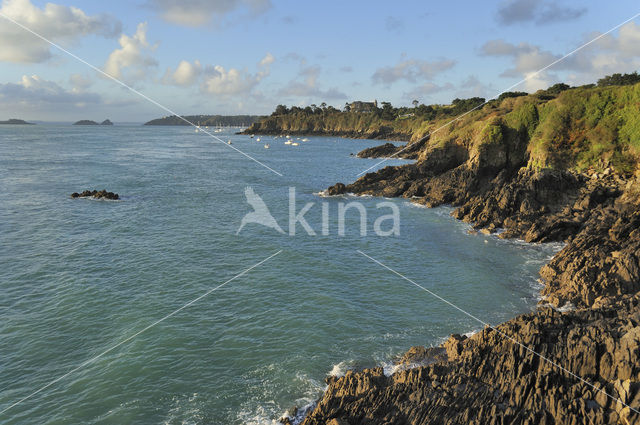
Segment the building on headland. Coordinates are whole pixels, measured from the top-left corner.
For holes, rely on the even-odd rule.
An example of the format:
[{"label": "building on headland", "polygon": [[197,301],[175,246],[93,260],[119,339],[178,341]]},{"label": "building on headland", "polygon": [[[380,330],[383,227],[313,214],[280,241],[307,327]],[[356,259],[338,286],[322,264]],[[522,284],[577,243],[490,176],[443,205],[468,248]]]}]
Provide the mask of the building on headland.
[{"label": "building on headland", "polygon": [[357,112],[361,113],[377,111],[378,105],[377,99],[373,102],[369,102],[355,101],[349,104],[349,110],[352,112]]}]

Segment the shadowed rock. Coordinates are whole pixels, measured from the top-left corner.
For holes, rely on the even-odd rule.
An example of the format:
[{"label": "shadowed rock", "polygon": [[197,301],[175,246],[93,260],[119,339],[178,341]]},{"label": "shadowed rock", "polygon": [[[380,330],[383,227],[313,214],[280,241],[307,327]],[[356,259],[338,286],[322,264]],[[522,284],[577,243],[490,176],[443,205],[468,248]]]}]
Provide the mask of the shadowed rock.
[{"label": "shadowed rock", "polygon": [[91,190],[86,190],[80,193],[76,192],[72,193],[71,196],[73,198],[85,198],[89,197],[97,199],[116,200],[120,199],[118,193],[109,192],[104,189],[100,191],[95,190],[89,191]]}]

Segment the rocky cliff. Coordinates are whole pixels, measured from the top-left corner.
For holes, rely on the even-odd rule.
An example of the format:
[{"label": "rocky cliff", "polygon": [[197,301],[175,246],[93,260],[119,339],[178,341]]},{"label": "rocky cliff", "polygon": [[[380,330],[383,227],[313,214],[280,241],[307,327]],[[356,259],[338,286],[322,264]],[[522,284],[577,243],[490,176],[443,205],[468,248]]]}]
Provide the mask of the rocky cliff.
[{"label": "rocky cliff", "polygon": [[406,141],[410,140],[416,128],[417,122],[413,120],[393,121],[384,120],[372,113],[336,112],[331,112],[320,114],[310,114],[302,112],[292,114],[267,117],[257,122],[241,133],[246,134],[263,134],[278,135],[283,134],[302,135],[335,136],[351,138],[397,140]]},{"label": "rocky cliff", "polygon": [[[326,393],[305,419],[303,424],[561,424],[640,423],[640,238],[640,215],[638,159],[640,86],[635,86],[573,91],[551,99],[527,97],[509,99],[493,108],[486,107],[436,134],[431,134],[413,154],[416,163],[397,167],[385,167],[350,184],[338,184],[328,189],[329,194],[353,193],[408,198],[428,206],[450,204],[456,207],[452,215],[487,233],[495,233],[504,238],[521,238],[529,242],[565,241],[565,247],[540,272],[545,284],[540,308],[468,338],[453,336],[440,348],[410,350],[422,357],[413,363],[426,365],[385,376],[380,368],[348,373],[345,377],[329,379]],[[375,157],[395,154],[389,146],[371,151]]]}]

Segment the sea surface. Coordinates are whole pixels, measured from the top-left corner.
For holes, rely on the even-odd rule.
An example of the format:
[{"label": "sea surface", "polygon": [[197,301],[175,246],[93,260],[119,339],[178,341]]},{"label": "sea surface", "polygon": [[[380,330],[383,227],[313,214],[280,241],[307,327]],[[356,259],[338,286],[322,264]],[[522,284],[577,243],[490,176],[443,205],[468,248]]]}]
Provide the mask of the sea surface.
[{"label": "sea surface", "polygon": [[[531,245],[468,232],[469,226],[450,217],[451,208],[425,209],[402,199],[389,200],[367,197],[321,197],[318,193],[336,182],[350,182],[376,161],[349,155],[381,142],[315,136],[297,146],[285,145],[284,138],[239,136],[230,128],[214,134],[284,175],[278,176],[213,138],[186,127],[148,127],[142,126],[80,127],[42,124],[34,126],[0,126],[0,411],[0,424],[270,424],[293,406],[305,407],[323,392],[326,375],[343,373],[348,369],[391,364],[393,358],[413,345],[439,345],[449,334],[477,332],[482,325],[357,252],[361,251],[486,322],[496,324],[534,308],[540,288],[537,270],[560,248],[556,245]],[[284,233],[250,222],[236,235],[243,216],[253,210],[244,196],[247,186],[262,199]],[[381,236],[374,232],[374,221],[393,210],[379,202],[391,202],[398,208],[399,235]],[[121,194],[120,202],[70,198],[71,192],[101,188]],[[297,223],[295,236],[289,230],[290,207],[296,215],[308,203],[312,203],[304,217],[316,236]],[[359,207],[348,208],[340,235],[339,207],[358,201],[367,213],[366,234],[361,234]],[[233,280],[229,280],[280,250],[279,254]],[[219,288],[167,318],[170,314],[222,284]],[[389,230],[393,222],[387,219],[380,228]],[[290,190],[295,190],[295,205],[290,205]],[[407,161],[393,160],[383,165],[399,165]]]}]

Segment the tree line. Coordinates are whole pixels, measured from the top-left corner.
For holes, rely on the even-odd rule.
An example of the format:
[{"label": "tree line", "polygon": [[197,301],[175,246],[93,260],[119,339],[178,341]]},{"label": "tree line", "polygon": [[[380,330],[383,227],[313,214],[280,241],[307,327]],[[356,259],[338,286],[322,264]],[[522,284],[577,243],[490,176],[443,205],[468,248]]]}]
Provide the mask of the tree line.
[{"label": "tree line", "polygon": [[[456,116],[480,107],[486,103],[491,104],[501,103],[504,99],[530,95],[526,91],[502,92],[498,97],[487,102],[485,98],[479,97],[473,97],[465,99],[455,98],[450,105],[433,104],[429,105],[422,104],[417,100],[412,101],[413,107],[395,107],[389,102],[380,102],[380,106],[370,104],[370,112],[352,112],[348,101],[341,110],[324,102],[319,105],[313,104],[305,107],[280,105],[277,106],[271,116],[293,115],[297,114],[304,115],[323,115],[339,113],[348,113],[371,114],[381,119],[390,121],[403,118],[416,117],[426,120],[432,120],[439,117]],[[628,85],[640,83],[640,75],[636,72],[626,74],[618,73],[603,77],[597,81],[597,86]],[[557,83],[547,89],[536,92],[536,96],[545,99],[553,99],[562,92],[573,88],[566,83]],[[589,84],[581,87],[594,87],[596,84]]]}]

